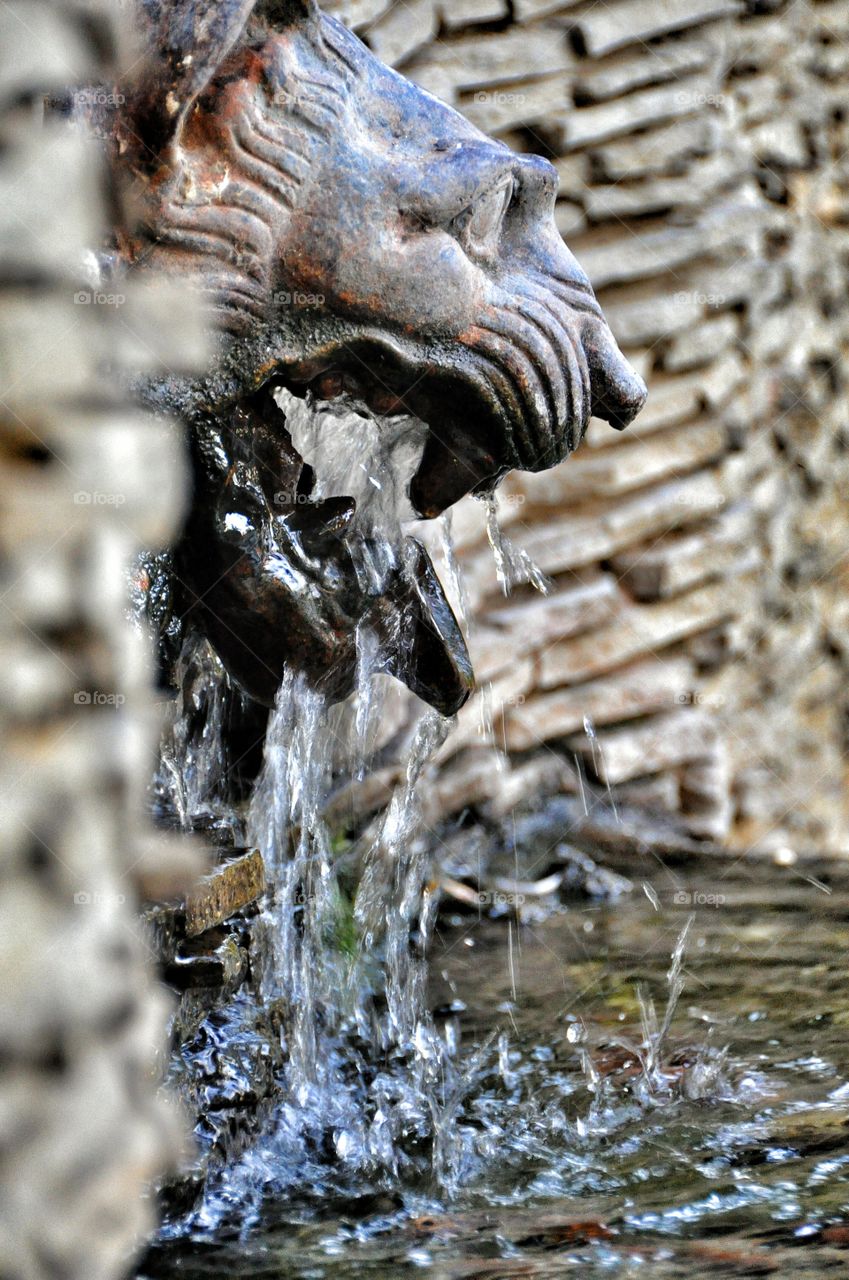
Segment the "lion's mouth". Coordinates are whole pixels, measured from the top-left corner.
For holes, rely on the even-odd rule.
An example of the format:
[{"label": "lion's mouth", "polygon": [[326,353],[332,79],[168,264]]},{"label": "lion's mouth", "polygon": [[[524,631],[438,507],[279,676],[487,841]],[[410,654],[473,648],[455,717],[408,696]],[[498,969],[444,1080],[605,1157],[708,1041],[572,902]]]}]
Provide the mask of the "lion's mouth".
[{"label": "lion's mouth", "polygon": [[[356,611],[379,642],[378,668],[394,675],[425,700],[445,714],[453,714],[468,698],[474,679],[465,640],[425,548],[405,530],[408,521],[423,514],[413,495],[416,478],[421,475],[431,431],[412,410],[422,404],[408,389],[395,393],[383,377],[374,380],[367,372],[330,368],[313,380],[304,403],[279,386],[273,396],[282,412],[291,444],[305,465],[312,500],[350,502],[351,517],[340,537],[352,569],[344,589],[349,601],[357,593]],[[309,542],[305,517],[300,525]],[[477,482],[473,479],[464,485],[464,492]]]},{"label": "lion's mouth", "polygon": [[424,344],[400,336],[364,330],[349,332],[313,349],[311,357],[280,366],[281,381],[297,395],[361,404],[383,419],[405,414],[426,425],[424,449],[407,491],[415,511],[424,518],[436,517],[468,493],[491,490],[510,469],[537,471],[556,465],[579,445],[592,414],[603,418],[619,429],[627,425],[641,408],[647,393],[644,384],[622,357],[595,303],[568,325],[564,303],[555,300],[535,331],[527,322],[516,336],[511,335],[507,309],[493,306],[457,341]]},{"label": "lion's mouth", "polygon": [[379,419],[408,418],[421,422],[423,446],[412,474],[407,479],[407,493],[415,516],[434,518],[467,494],[493,488],[509,468],[522,464],[502,407],[470,356],[459,362],[455,351],[450,362],[439,352],[417,352],[414,359],[383,342],[376,348],[364,343],[347,342],[331,353],[287,371],[282,383],[296,395],[355,409],[366,410]]},{"label": "lion's mouth", "polygon": [[[377,638],[381,657],[377,669],[393,674],[443,713],[451,714],[464,704],[472,688],[472,670],[463,636],[425,550],[402,534],[401,521],[412,516],[435,517],[468,493],[490,491],[511,468],[538,470],[555,464],[578,444],[591,411],[598,407],[616,425],[624,425],[640,405],[640,388],[625,374],[607,403],[593,384],[594,346],[586,343],[586,364],[572,381],[581,388],[562,413],[550,412],[559,392],[537,376],[523,379],[522,353],[497,349],[475,329],[464,342],[431,344],[345,327],[298,345],[297,354],[270,360],[230,409],[229,443],[222,448],[224,484],[206,503],[222,544],[235,544],[220,557],[198,556],[186,570],[200,606],[209,614],[210,634],[231,673],[253,697],[270,704],[287,665],[301,670],[334,701],[345,697],[356,688],[359,666],[356,638],[366,632]],[[356,425],[370,420],[380,442],[404,437],[404,467],[393,484],[385,453],[368,463]],[[386,502],[377,521],[370,510],[374,491],[391,491],[397,500],[388,525]],[[342,433],[331,442],[329,421],[343,422]],[[310,420],[305,434],[294,429],[300,413]],[[200,528],[191,545],[202,546],[205,536]]]},{"label": "lion's mouth", "polygon": [[[514,459],[506,447],[496,447],[507,435],[493,408],[437,363],[422,371],[380,352],[368,354],[349,344],[317,372],[304,368],[275,383],[272,394],[285,419],[287,434],[310,479],[301,485],[304,500],[349,500],[352,504],[351,520],[340,533],[338,554],[351,560],[343,591],[353,611],[378,640],[381,653],[379,668],[393,675],[443,714],[454,714],[467,699],[473,686],[473,673],[465,640],[425,548],[401,528],[411,518],[437,516],[468,492],[492,487]],[[350,690],[351,659],[341,658],[331,676],[339,695]],[[314,539],[308,507],[296,516],[307,550]]]}]

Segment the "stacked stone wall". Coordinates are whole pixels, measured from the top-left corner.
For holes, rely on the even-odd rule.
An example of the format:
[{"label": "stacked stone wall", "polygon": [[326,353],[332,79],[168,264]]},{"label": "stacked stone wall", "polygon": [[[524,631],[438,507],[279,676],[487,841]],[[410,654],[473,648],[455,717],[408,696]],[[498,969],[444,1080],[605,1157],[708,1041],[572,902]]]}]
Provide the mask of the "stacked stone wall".
[{"label": "stacked stone wall", "polygon": [[3,497],[0,519],[0,929],[0,1270],[4,1280],[103,1280],[126,1273],[131,1254],[155,1221],[147,1187],[177,1159],[180,1130],[175,1110],[159,1099],[169,1003],[154,978],[155,955],[137,917],[139,888],[163,894],[198,874],[195,858],[183,844],[156,835],[144,824],[145,790],[155,762],[158,733],[149,645],[128,619],[128,573],[138,549],[166,544],[178,527],[185,499],[186,468],[180,434],[173,424],[158,423],[124,403],[115,374],[198,360],[202,346],[185,301],[127,281],[110,285],[92,255],[122,203],[94,138],[73,121],[116,106],[109,85],[116,69],[136,59],[111,5],[13,1],[0,9],[0,458]]}]

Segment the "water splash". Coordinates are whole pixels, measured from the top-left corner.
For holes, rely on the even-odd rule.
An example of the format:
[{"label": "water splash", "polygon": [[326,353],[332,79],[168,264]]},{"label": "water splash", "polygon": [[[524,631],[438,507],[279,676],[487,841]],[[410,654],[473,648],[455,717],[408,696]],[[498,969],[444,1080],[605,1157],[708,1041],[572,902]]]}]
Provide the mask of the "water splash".
[{"label": "water splash", "polygon": [[424,951],[434,926],[436,886],[428,880],[427,848],[416,790],[451,724],[431,710],[423,715],[416,728],[404,776],[380,822],[367,838],[359,885],[351,901],[322,811],[332,783],[331,759],[337,745],[333,718],[323,699],[297,676],[286,675],[269,725],[264,765],[250,808],[249,835],[264,851],[274,889],[263,923],[258,997],[279,1026],[286,1058],[279,1105],[272,1124],[244,1157],[212,1183],[192,1225],[195,1230],[214,1231],[237,1214],[245,1232],[256,1223],[268,1196],[345,1194],[368,1178],[388,1187],[413,1179],[445,1189],[460,1178],[473,1144],[470,1130],[456,1124],[457,1112],[481,1064],[476,1056],[464,1065],[456,1055],[456,1038],[440,1033],[426,1006]]},{"label": "water splash", "polygon": [[[240,1244],[222,1233],[215,1245],[184,1243],[142,1273],[150,1279],[188,1273],[307,1276],[366,1273],[385,1280],[410,1272],[426,1246],[434,1272],[478,1275],[485,1266],[507,1274],[549,1274],[558,1259],[578,1274],[629,1274],[636,1267],[667,1278],[703,1274],[706,1259],[741,1277],[771,1258],[778,1274],[824,1274],[835,1249],[817,1258],[815,1241],[839,1219],[831,1241],[841,1242],[849,1160],[845,1120],[849,1065],[844,1028],[829,1015],[841,1006],[845,983],[841,937],[847,902],[846,884],[833,883],[840,910],[822,915],[819,892],[808,886],[790,904],[770,865],[733,870],[723,883],[729,898],[723,910],[699,908],[679,968],[670,957],[684,920],[666,893],[660,895],[663,925],[673,929],[670,945],[656,948],[658,917],[651,901],[640,893],[602,910],[591,933],[551,925],[525,934],[526,963],[510,1036],[502,1029],[509,982],[504,962],[506,935],[494,923],[481,927],[473,950],[461,945],[465,924],[445,925],[444,981],[456,1000],[470,999],[463,1030],[478,1040],[493,1030],[497,1036],[465,1093],[446,1092],[443,1116],[448,1129],[475,1126],[475,1138],[459,1149],[459,1192],[448,1210],[400,1164],[400,1195],[376,1197],[369,1178],[359,1183],[359,1199],[275,1204],[257,1239]],[[648,1099],[636,1053],[611,1052],[611,1032],[621,1020],[641,1047],[640,1021],[630,996],[633,980],[648,983],[657,1003],[657,1031],[676,971],[687,981],[657,1063],[667,1078],[667,1088]],[[699,1066],[689,1066],[705,1030],[734,1038],[734,1055],[720,1079],[701,1091]],[[708,855],[679,870],[676,885],[696,892],[716,870],[715,857]],[[738,945],[749,929],[770,952],[768,964],[755,963],[750,948]],[[570,1010],[558,1014],[561,964],[576,987],[569,995]],[[582,994],[588,962],[601,981]],[[799,971],[816,973],[816,984],[799,984]]]},{"label": "water splash", "polygon": [[654,1002],[649,992],[641,985],[637,990],[643,1038],[641,1059],[645,1084],[649,1092],[666,1085],[660,1067],[662,1056],[676,1009],[684,987],[682,968],[687,939],[695,917],[690,916],[681,931],[672,954],[670,968],[667,974],[668,995],[663,1017],[659,1022]]}]

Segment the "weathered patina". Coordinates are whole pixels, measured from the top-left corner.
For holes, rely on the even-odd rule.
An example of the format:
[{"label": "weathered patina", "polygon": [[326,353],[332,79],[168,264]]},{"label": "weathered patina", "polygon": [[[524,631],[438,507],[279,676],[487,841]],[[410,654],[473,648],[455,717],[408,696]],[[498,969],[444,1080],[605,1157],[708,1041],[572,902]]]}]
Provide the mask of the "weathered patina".
[{"label": "weathered patina", "polygon": [[194,505],[174,561],[174,608],[203,626],[235,680],[258,701],[270,703],[286,663],[303,670],[334,697],[346,696],[355,680],[357,626],[369,625],[381,638],[386,668],[444,711],[454,711],[467,697],[472,677],[462,637],[423,548],[414,548],[379,595],[369,594],[353,571],[348,534],[355,505],[343,497],[310,502],[314,477],[295,450],[274,396],[276,389],[364,406],[380,415],[411,414],[427,425],[426,443],[408,491],[420,515],[434,517],[466,493],[490,490],[511,467],[538,471],[558,463],[579,444],[592,413],[624,427],[642,406],[646,388],[620,354],[584,274],[556,231],[553,212],[558,177],[546,159],[516,155],[377,60],[354,35],[305,0],[242,0],[199,6],[180,0],[145,0],[147,58],[136,69],[114,136],[141,212],[139,235],[121,250],[128,264],[150,266],[208,294],[220,337],[215,363],[203,381],[161,380],[144,392],[152,403],[182,416],[190,425],[195,475]]}]

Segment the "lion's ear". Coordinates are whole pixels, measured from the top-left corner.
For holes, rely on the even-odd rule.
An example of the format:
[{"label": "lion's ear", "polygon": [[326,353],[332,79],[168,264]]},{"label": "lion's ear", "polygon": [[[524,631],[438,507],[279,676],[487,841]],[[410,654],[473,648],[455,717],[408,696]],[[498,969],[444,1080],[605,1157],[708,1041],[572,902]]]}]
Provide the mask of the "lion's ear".
[{"label": "lion's ear", "polygon": [[205,4],[194,0],[137,0],[145,54],[134,70],[131,84],[127,86],[127,123],[140,145],[140,159],[148,165],[156,163],[179,137],[183,124],[195,101],[242,33],[256,0],[209,0]]},{"label": "lion's ear", "polygon": [[198,97],[244,31],[252,13],[274,29],[281,30],[319,20],[317,0],[141,0],[136,0],[145,55],[135,68],[127,89],[124,121],[135,143],[140,165],[150,169],[161,163],[178,140],[185,120]]}]

